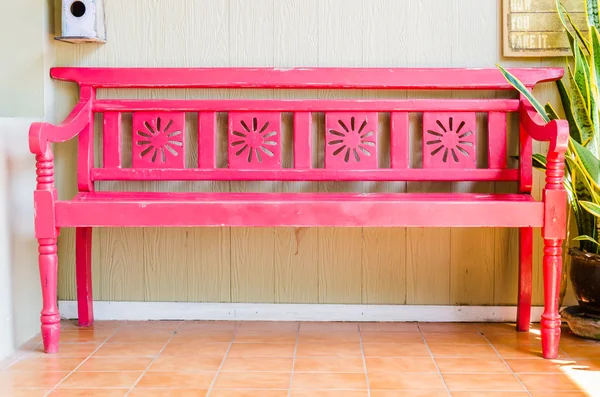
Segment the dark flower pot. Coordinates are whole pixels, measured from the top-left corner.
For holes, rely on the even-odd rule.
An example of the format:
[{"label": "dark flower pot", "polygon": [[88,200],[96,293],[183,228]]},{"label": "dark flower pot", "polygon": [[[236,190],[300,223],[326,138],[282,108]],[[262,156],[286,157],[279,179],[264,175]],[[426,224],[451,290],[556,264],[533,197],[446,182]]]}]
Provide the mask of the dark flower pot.
[{"label": "dark flower pot", "polygon": [[588,313],[600,314],[600,255],[596,254],[592,254],[582,251],[577,248],[572,248],[569,252],[571,256],[571,266],[570,277],[574,290],[577,299],[581,308]]}]

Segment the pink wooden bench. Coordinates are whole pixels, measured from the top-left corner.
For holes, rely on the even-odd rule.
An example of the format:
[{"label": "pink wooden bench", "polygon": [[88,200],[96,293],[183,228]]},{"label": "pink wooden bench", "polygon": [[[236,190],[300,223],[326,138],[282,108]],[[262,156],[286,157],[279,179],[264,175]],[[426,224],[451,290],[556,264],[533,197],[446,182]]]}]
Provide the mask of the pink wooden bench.
[{"label": "pink wooden bench", "polygon": [[[543,356],[551,359],[557,356],[561,322],[557,306],[561,267],[561,245],[565,235],[566,195],[562,183],[568,128],[565,120],[543,124],[524,99],[440,99],[178,100],[96,99],[97,88],[202,88],[468,90],[512,90],[497,69],[224,69],[165,69],[53,68],[51,74],[54,79],[78,82],[80,89],[79,102],[63,124],[33,123],[30,129],[30,148],[37,161],[37,186],[35,192],[35,228],[39,246],[39,264],[43,289],[42,334],[46,353],[57,353],[60,328],[57,301],[57,238],[61,227],[76,227],[76,267],[80,326],[90,326],[93,321],[91,283],[91,232],[93,227],[168,226],[394,227],[520,227],[520,261],[517,328],[521,331],[529,330],[532,275],[532,228],[541,227],[545,243],[544,258],[545,309],[541,320]],[[94,191],[98,181],[517,181],[518,194],[408,193],[352,194],[346,193],[143,193]],[[78,137],[78,194],[71,200],[57,200],[51,142],[62,142]],[[550,142],[544,198],[540,203],[532,198],[532,139]],[[520,112],[520,167],[507,167],[507,113]],[[409,137],[410,113],[422,113],[422,163],[411,168]],[[293,112],[293,167],[282,167],[282,112]],[[527,87],[561,78],[563,69],[512,69]],[[197,165],[186,169],[186,115],[197,117],[198,133]],[[228,112],[227,167],[217,166],[217,112]],[[324,165],[313,167],[313,111],[325,113],[323,145],[314,150],[324,152]],[[132,113],[132,153],[131,167],[122,165],[121,116]],[[477,165],[477,113],[487,114],[488,140],[485,167]],[[101,167],[94,166],[94,116],[98,112],[103,118]],[[390,113],[389,145],[380,145],[383,135],[378,138],[378,113]],[[384,153],[390,165],[381,166]]]}]

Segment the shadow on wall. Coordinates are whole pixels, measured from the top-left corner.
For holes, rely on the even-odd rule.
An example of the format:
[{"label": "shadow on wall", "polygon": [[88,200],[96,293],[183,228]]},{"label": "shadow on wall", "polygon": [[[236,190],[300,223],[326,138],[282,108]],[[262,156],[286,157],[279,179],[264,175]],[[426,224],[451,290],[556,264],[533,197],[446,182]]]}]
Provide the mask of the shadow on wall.
[{"label": "shadow on wall", "polygon": [[39,332],[39,313],[41,306],[41,296],[37,263],[37,243],[35,239],[33,224],[33,190],[35,186],[35,160],[29,152],[27,144],[27,134],[30,120],[16,119],[0,119],[0,358],[4,357]]}]

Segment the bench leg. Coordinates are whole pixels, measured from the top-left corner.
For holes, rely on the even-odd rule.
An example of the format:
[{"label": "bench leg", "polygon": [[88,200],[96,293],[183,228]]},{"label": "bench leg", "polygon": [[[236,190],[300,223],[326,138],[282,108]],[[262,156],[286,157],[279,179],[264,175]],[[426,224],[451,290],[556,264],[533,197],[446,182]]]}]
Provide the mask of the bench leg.
[{"label": "bench leg", "polygon": [[92,326],[94,321],[93,310],[92,279],[92,269],[91,264],[92,260],[92,228],[87,227],[85,228],[76,228],[76,270],[77,290],[78,312],[78,323],[80,327],[87,327]]},{"label": "bench leg", "polygon": [[532,292],[532,266],[533,244],[533,228],[519,228],[519,281],[518,294],[517,317],[517,331],[524,332],[529,331],[530,327]]},{"label": "bench leg", "polygon": [[57,285],[58,269],[57,242],[57,238],[38,238],[39,248],[39,267],[41,280],[43,303],[43,308],[41,314],[41,330],[44,348],[45,353],[54,353],[58,352],[60,333],[60,317],[57,302]]},{"label": "bench leg", "polygon": [[544,281],[544,311],[542,315],[541,324],[542,351],[543,357],[552,359],[558,357],[558,352],[561,329],[561,319],[558,310],[559,294],[561,278],[562,260],[562,240],[558,239],[544,239],[545,244],[543,261]]}]

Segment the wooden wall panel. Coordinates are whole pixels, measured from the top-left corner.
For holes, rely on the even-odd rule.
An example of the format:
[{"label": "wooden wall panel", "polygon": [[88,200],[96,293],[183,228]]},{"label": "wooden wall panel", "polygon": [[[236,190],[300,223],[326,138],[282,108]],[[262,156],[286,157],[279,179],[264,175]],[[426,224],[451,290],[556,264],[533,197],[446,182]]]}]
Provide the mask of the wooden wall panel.
[{"label": "wooden wall panel", "polygon": [[[516,301],[517,257],[516,230],[450,229],[222,229],[132,229],[94,229],[94,298],[100,300],[162,300],[228,302],[451,304],[512,304]],[[497,63],[513,66],[549,65],[563,61],[517,60],[500,58],[500,11],[498,2],[474,0],[427,0],[404,2],[392,0],[224,0],[204,1],[131,0],[106,2],[109,39],[105,45],[72,45],[56,42],[57,65],[72,66],[297,66],[492,67]],[[482,184],[404,183],[180,183],[119,184],[103,183],[100,189],[204,191],[249,191],[255,189],[271,191],[395,191],[399,192],[464,191],[513,191],[514,186]],[[108,93],[114,97],[244,98],[249,97],[294,98],[380,98],[455,97],[465,94],[447,93],[354,90],[346,91],[316,90],[193,90],[175,91],[119,90]],[[60,236],[60,299],[75,299],[74,252],[74,233],[65,229]],[[76,144],[70,143],[56,145],[59,196],[66,198],[75,194]],[[66,117],[76,100],[75,86],[56,82],[56,118]],[[420,165],[421,115],[412,114],[410,129],[413,165]],[[534,288],[534,303],[541,303],[541,242],[536,229]],[[290,165],[291,115],[284,115],[284,164]],[[315,113],[315,149],[324,147],[324,115]],[[558,104],[558,97],[551,83],[535,90],[545,99]],[[219,115],[219,152],[226,150],[226,116]],[[381,135],[389,134],[389,115],[379,116]],[[188,115],[186,128],[193,129],[198,125],[193,115]],[[124,134],[125,154],[130,152],[131,138]],[[189,165],[197,161],[195,150],[190,150]],[[534,177],[538,196],[543,177]],[[124,117],[124,131],[130,129],[130,118]],[[192,145],[197,145],[193,132],[187,131]],[[321,153],[313,164],[323,166]],[[385,166],[389,160],[383,155],[381,161]]]}]

